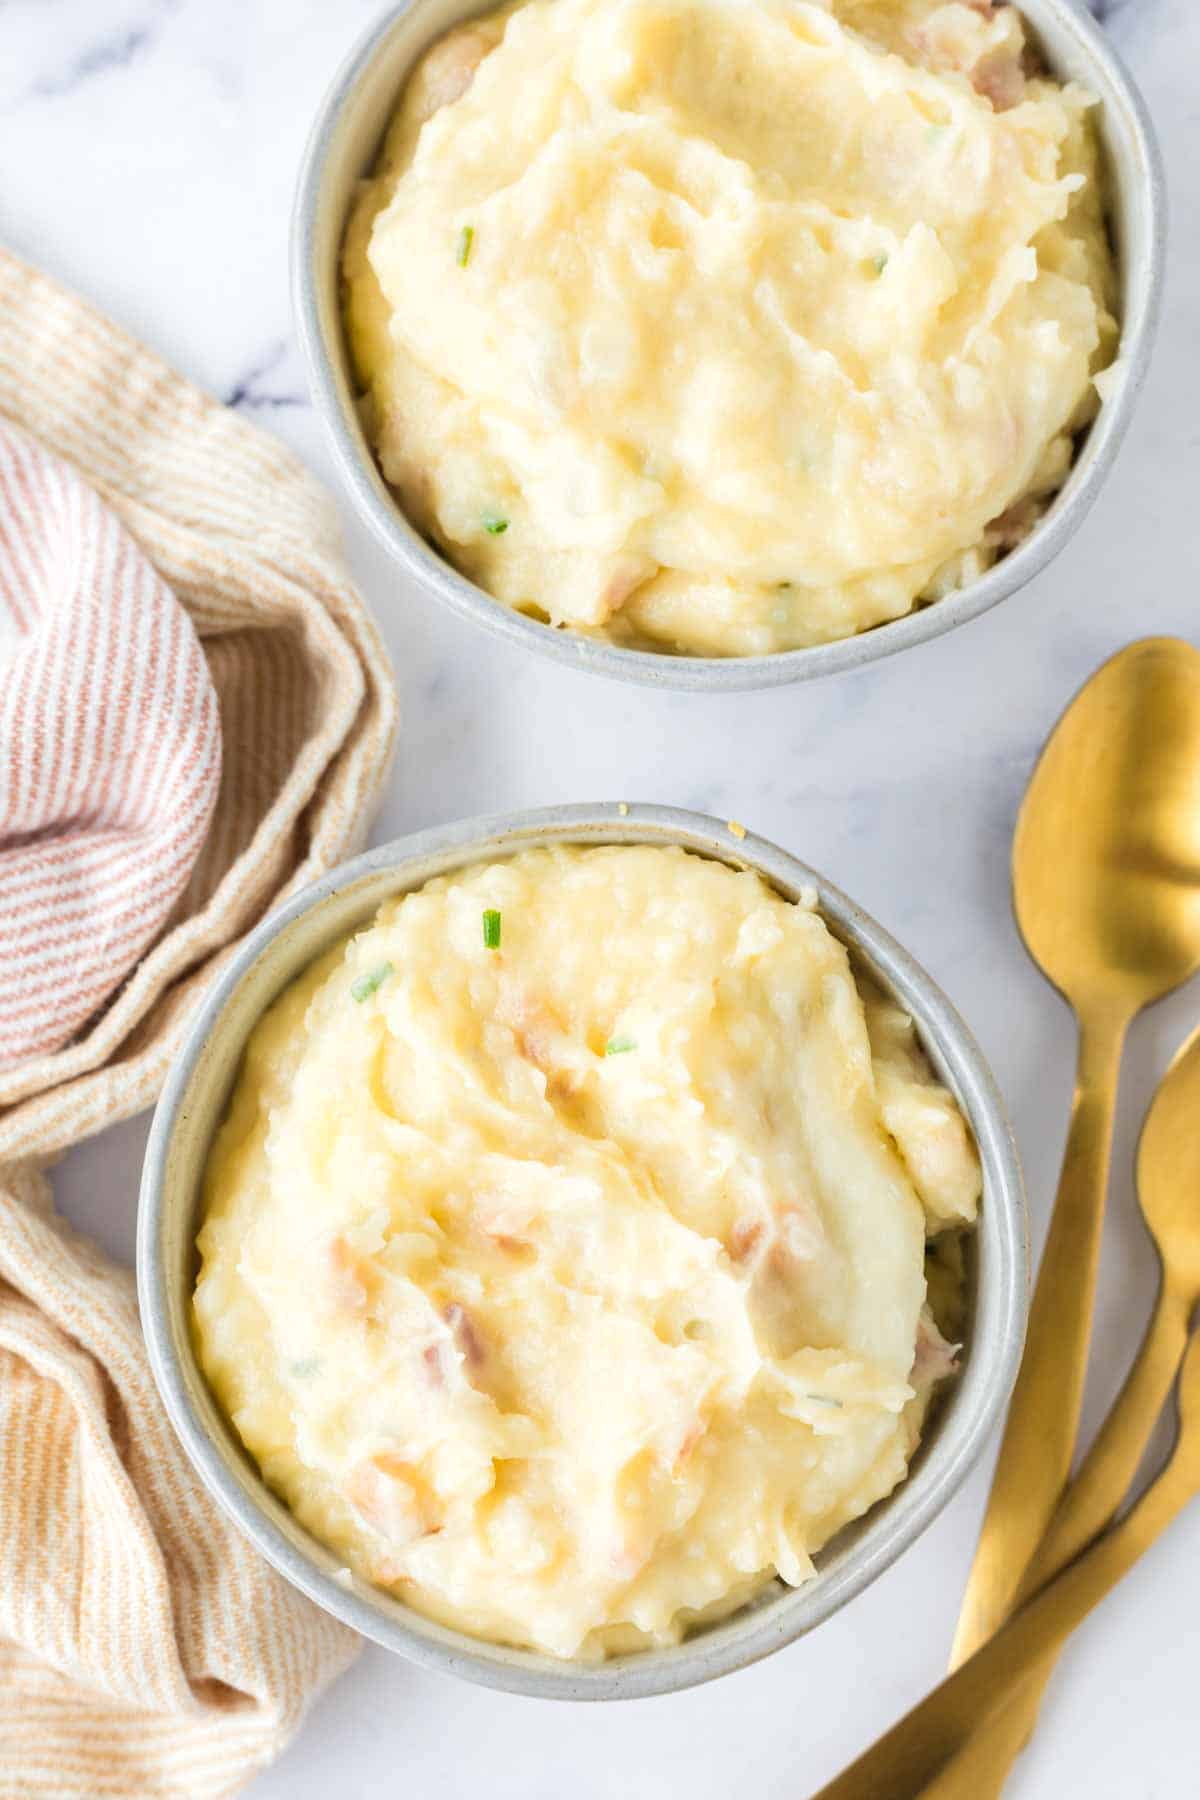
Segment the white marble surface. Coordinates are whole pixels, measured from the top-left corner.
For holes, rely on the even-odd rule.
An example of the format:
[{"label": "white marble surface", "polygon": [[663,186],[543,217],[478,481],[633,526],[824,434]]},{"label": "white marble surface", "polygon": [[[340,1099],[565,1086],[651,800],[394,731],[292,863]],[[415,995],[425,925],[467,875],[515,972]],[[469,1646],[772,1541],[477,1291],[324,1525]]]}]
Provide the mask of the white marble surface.
[{"label": "white marble surface", "polygon": [[[1006,865],[1012,820],[1035,750],[1072,689],[1113,649],[1146,632],[1200,636],[1193,553],[1196,508],[1200,195],[1196,174],[1200,16],[1194,0],[1111,0],[1098,6],[1145,89],[1165,143],[1172,185],[1173,243],[1166,318],[1150,383],[1111,484],[1074,544],[1033,587],[968,628],[871,671],[805,689],[710,699],[646,694],[518,656],[438,612],[397,578],[347,516],[349,555],[391,644],[404,705],[403,747],[375,838],[474,812],[560,800],[631,796],[735,815],[822,867],[895,931],[949,989],[980,1037],[1010,1101],[1028,1173],[1036,1233],[1044,1226],[1062,1144],[1073,1057],[1068,1015],[1025,958],[1009,915]],[[291,341],[285,249],[292,181],[308,120],[335,65],[378,8],[371,0],[0,0],[0,236],[108,309],[195,377],[281,435],[331,478]],[[507,1698],[419,1672],[372,1649],[317,1707],[299,1743],[251,1788],[252,1800],[369,1800],[396,1792],[444,1800],[481,1788],[503,1800],[596,1800],[617,1792],[637,1800],[810,1794],[939,1676],[987,1487],[983,1468],[924,1540],[864,1597],[811,1638],[754,1669],[690,1694],[599,1709]],[[1194,1510],[1080,1633],[1057,1676],[1039,1736],[1010,1785],[1015,1800],[1082,1794],[1125,1800],[1178,1800],[1197,1791],[1196,1663],[1200,1657],[1200,1508]],[[1094,1427],[1136,1342],[1153,1287],[1153,1258],[1134,1213],[1130,1162],[1137,1125],[1159,1071],[1200,1012],[1200,984],[1146,1015],[1133,1034],[1125,1076],[1087,1422]],[[121,1256],[130,1256],[144,1121],[134,1121],[71,1154],[56,1177],[64,1208]]]}]

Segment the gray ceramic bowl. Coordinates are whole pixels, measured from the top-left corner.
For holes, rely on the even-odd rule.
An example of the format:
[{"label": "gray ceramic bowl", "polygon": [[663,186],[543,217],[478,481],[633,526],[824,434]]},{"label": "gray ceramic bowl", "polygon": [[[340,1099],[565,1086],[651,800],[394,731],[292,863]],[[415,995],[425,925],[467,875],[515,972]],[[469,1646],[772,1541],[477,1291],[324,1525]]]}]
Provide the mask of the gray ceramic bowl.
[{"label": "gray ceramic bowl", "polygon": [[1112,185],[1112,223],[1121,267],[1123,332],[1120,381],[1082,443],[1071,477],[1031,537],[973,585],[902,618],[846,640],[767,656],[714,658],[623,649],[526,618],[505,607],[457,571],[410,525],[384,482],[359,420],[339,311],[338,266],[343,228],[356,183],[371,168],[396,100],[417,57],[449,27],[486,9],[475,0],[406,0],[388,10],[349,57],[321,106],[302,163],[293,221],[292,264],[295,316],[313,398],[331,439],[335,457],[359,511],[404,571],[454,610],[513,643],[610,677],[668,688],[727,691],[774,686],[850,669],[937,636],[1007,598],[1044,568],[1074,534],[1111,467],[1144,379],[1158,312],[1164,256],[1165,198],[1159,155],[1146,107],[1101,30],[1076,0],[1023,0],[1022,5],[1055,72],[1078,80],[1097,96]]},{"label": "gray ceramic bowl", "polygon": [[[629,1698],[681,1689],[747,1664],[807,1633],[861,1591],[915,1540],[959,1487],[1008,1398],[1019,1361],[1027,1300],[1028,1264],[1024,1199],[1016,1153],[996,1087],[978,1048],[945,996],[893,939],[822,877],[779,849],[698,815],[653,807],[573,806],[457,824],[381,847],[335,871],[267,918],[251,935],[201,1007],[167,1081],[153,1121],[141,1191],[137,1262],[141,1311],[153,1369],[171,1419],[202,1480],[221,1505],[280,1572],[327,1610],[376,1641],[419,1663],[512,1691],[576,1700]],[[584,1666],[486,1643],[430,1621],[367,1582],[338,1580],[339,1558],[306,1533],[267,1488],[217,1406],[199,1370],[189,1325],[200,1178],[214,1130],[222,1117],[249,1032],[282,988],[331,943],[368,920],[383,900],[462,866],[549,842],[669,844],[759,872],[788,899],[815,886],[824,918],[857,958],[913,1017],[931,1061],[968,1116],[983,1160],[984,1198],[971,1261],[969,1325],[960,1374],[931,1420],[905,1483],[820,1553],[816,1578],[796,1592],[775,1583],[750,1606],[675,1647]]]}]

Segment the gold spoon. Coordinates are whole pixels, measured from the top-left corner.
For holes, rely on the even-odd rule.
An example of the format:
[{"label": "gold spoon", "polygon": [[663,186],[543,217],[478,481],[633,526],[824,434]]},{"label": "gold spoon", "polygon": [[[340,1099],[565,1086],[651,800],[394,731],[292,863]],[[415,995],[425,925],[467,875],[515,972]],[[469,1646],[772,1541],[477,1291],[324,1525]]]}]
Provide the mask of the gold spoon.
[{"label": "gold spoon", "polygon": [[953,1665],[962,1662],[999,1627],[1014,1603],[1023,1575],[1054,1514],[1068,1476],[1077,1432],[1091,1322],[1120,1055],[1128,1024],[1139,1010],[1182,983],[1200,964],[1200,653],[1179,639],[1151,638],[1133,644],[1106,663],[1073,700],[1043,750],[1021,809],[1014,844],[1014,900],[1018,923],[1030,953],[1077,1014],[1080,1037],[1074,1104],[1058,1192],[1035,1292],[1026,1346],[954,1646]]},{"label": "gold spoon", "polygon": [[[1143,1127],[1137,1160],[1137,1185],[1144,1217],[1160,1256],[1161,1278],[1157,1303],[1141,1347],[1118,1398],[1056,1514],[1020,1587],[1020,1606],[1070,1562],[1105,1528],[1125,1497],[1167,1398],[1186,1345],[1189,1319],[1200,1302],[1200,1028],[1179,1050],[1155,1095]],[[1008,1691],[1006,1706],[996,1709],[922,1793],[923,1800],[997,1800],[1013,1762],[1036,1723],[1041,1698],[1057,1659],[1052,1653]]]},{"label": "gold spoon", "polygon": [[1172,1457],[1160,1476],[1132,1512],[1052,1581],[912,1713],[813,1800],[902,1800],[918,1791],[927,1771],[927,1749],[934,1734],[942,1738],[944,1759],[977,1721],[988,1720],[1003,1706],[1015,1680],[1055,1655],[1072,1631],[1129,1570],[1190,1500],[1200,1494],[1200,1331],[1191,1340],[1180,1375],[1181,1428]]}]

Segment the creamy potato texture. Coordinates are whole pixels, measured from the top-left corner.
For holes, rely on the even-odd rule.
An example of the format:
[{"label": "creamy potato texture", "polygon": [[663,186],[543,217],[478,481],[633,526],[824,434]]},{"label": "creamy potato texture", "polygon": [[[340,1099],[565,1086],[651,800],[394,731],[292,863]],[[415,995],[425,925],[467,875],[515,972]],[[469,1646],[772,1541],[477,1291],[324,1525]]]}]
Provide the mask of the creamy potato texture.
[{"label": "creamy potato texture", "polygon": [[[258,1025],[207,1168],[195,1318],[204,1372],[267,1480],[352,1571],[467,1632],[575,1658],[678,1639],[693,1620],[736,1606],[772,1577],[803,1583],[815,1550],[903,1479],[931,1386],[951,1361],[927,1300],[927,1236],[972,1219],[981,1185],[976,1153],[951,1097],[935,1083],[904,1015],[857,985],[846,954],[812,906],[787,904],[754,876],[668,849],[558,847],[474,868],[396,901],[291,986]],[[949,1306],[959,1285],[942,1259]]]},{"label": "creamy potato texture", "polygon": [[973,579],[1030,530],[1065,474],[1115,348],[1114,285],[1087,94],[1039,73],[1015,7],[968,0],[532,0],[461,28],[432,49],[405,91],[376,176],[365,184],[348,227],[344,258],[346,320],[380,464],[410,517],[467,574],[509,606],[629,646],[720,656],[770,652],[848,636]]}]

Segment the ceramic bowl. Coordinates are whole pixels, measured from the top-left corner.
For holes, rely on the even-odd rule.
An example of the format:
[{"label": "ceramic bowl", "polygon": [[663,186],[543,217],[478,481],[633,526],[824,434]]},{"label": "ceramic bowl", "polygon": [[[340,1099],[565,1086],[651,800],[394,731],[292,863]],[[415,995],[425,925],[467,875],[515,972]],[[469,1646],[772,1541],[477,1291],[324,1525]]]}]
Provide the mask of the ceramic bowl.
[{"label": "ceramic bowl", "polygon": [[[914,1541],[958,1489],[1008,1400],[1022,1347],[1028,1283],[1025,1207],[1018,1161],[996,1085],[975,1042],[943,993],[887,933],[819,874],[780,849],[702,816],[649,806],[610,805],[552,809],[449,826],[384,846],[345,865],[274,912],[251,934],[199,1008],[154,1114],[141,1191],[137,1261],[141,1310],[152,1366],[169,1415],[204,1485],[274,1566],[321,1606],[374,1640],[420,1664],[521,1693],[576,1700],[629,1698],[681,1689],[743,1666],[809,1632],[863,1590]],[[970,1239],[967,1334],[959,1374],[930,1417],[906,1482],[819,1553],[815,1578],[796,1591],[775,1582],[745,1608],[680,1644],[588,1665],[488,1643],[431,1621],[365,1580],[346,1580],[340,1558],[308,1534],[266,1486],[206,1385],[198,1364],[190,1322],[201,1175],[250,1033],[277,995],[330,944],[368,921],[386,898],[418,888],[436,875],[547,843],[680,845],[697,854],[756,871],[789,900],[814,887],[824,919],[857,959],[912,1017],[929,1058],[970,1121],[982,1159],[984,1186],[978,1231]]]},{"label": "ceramic bowl", "polygon": [[1120,266],[1122,334],[1119,376],[1080,447],[1071,476],[1030,538],[969,587],[854,637],[803,649],[750,657],[683,656],[618,647],[522,616],[500,603],[453,568],[407,520],[381,474],[361,423],[339,309],[339,259],[344,226],[357,183],[371,168],[400,93],[418,57],[446,30],[485,9],[472,0],[406,0],[386,12],[345,62],[322,103],[303,158],[293,219],[292,270],[295,318],[314,403],[329,435],[336,462],[356,507],[402,571],[450,608],[512,643],[602,675],[663,688],[720,691],[769,687],[847,670],[926,641],[982,613],[1032,580],[1071,539],[1110,470],[1144,380],[1159,304],[1164,257],[1164,181],[1153,129],[1143,102],[1101,29],[1075,0],[1023,0],[1022,7],[1054,72],[1084,84],[1100,101],[1099,122],[1110,173],[1112,227]]}]

